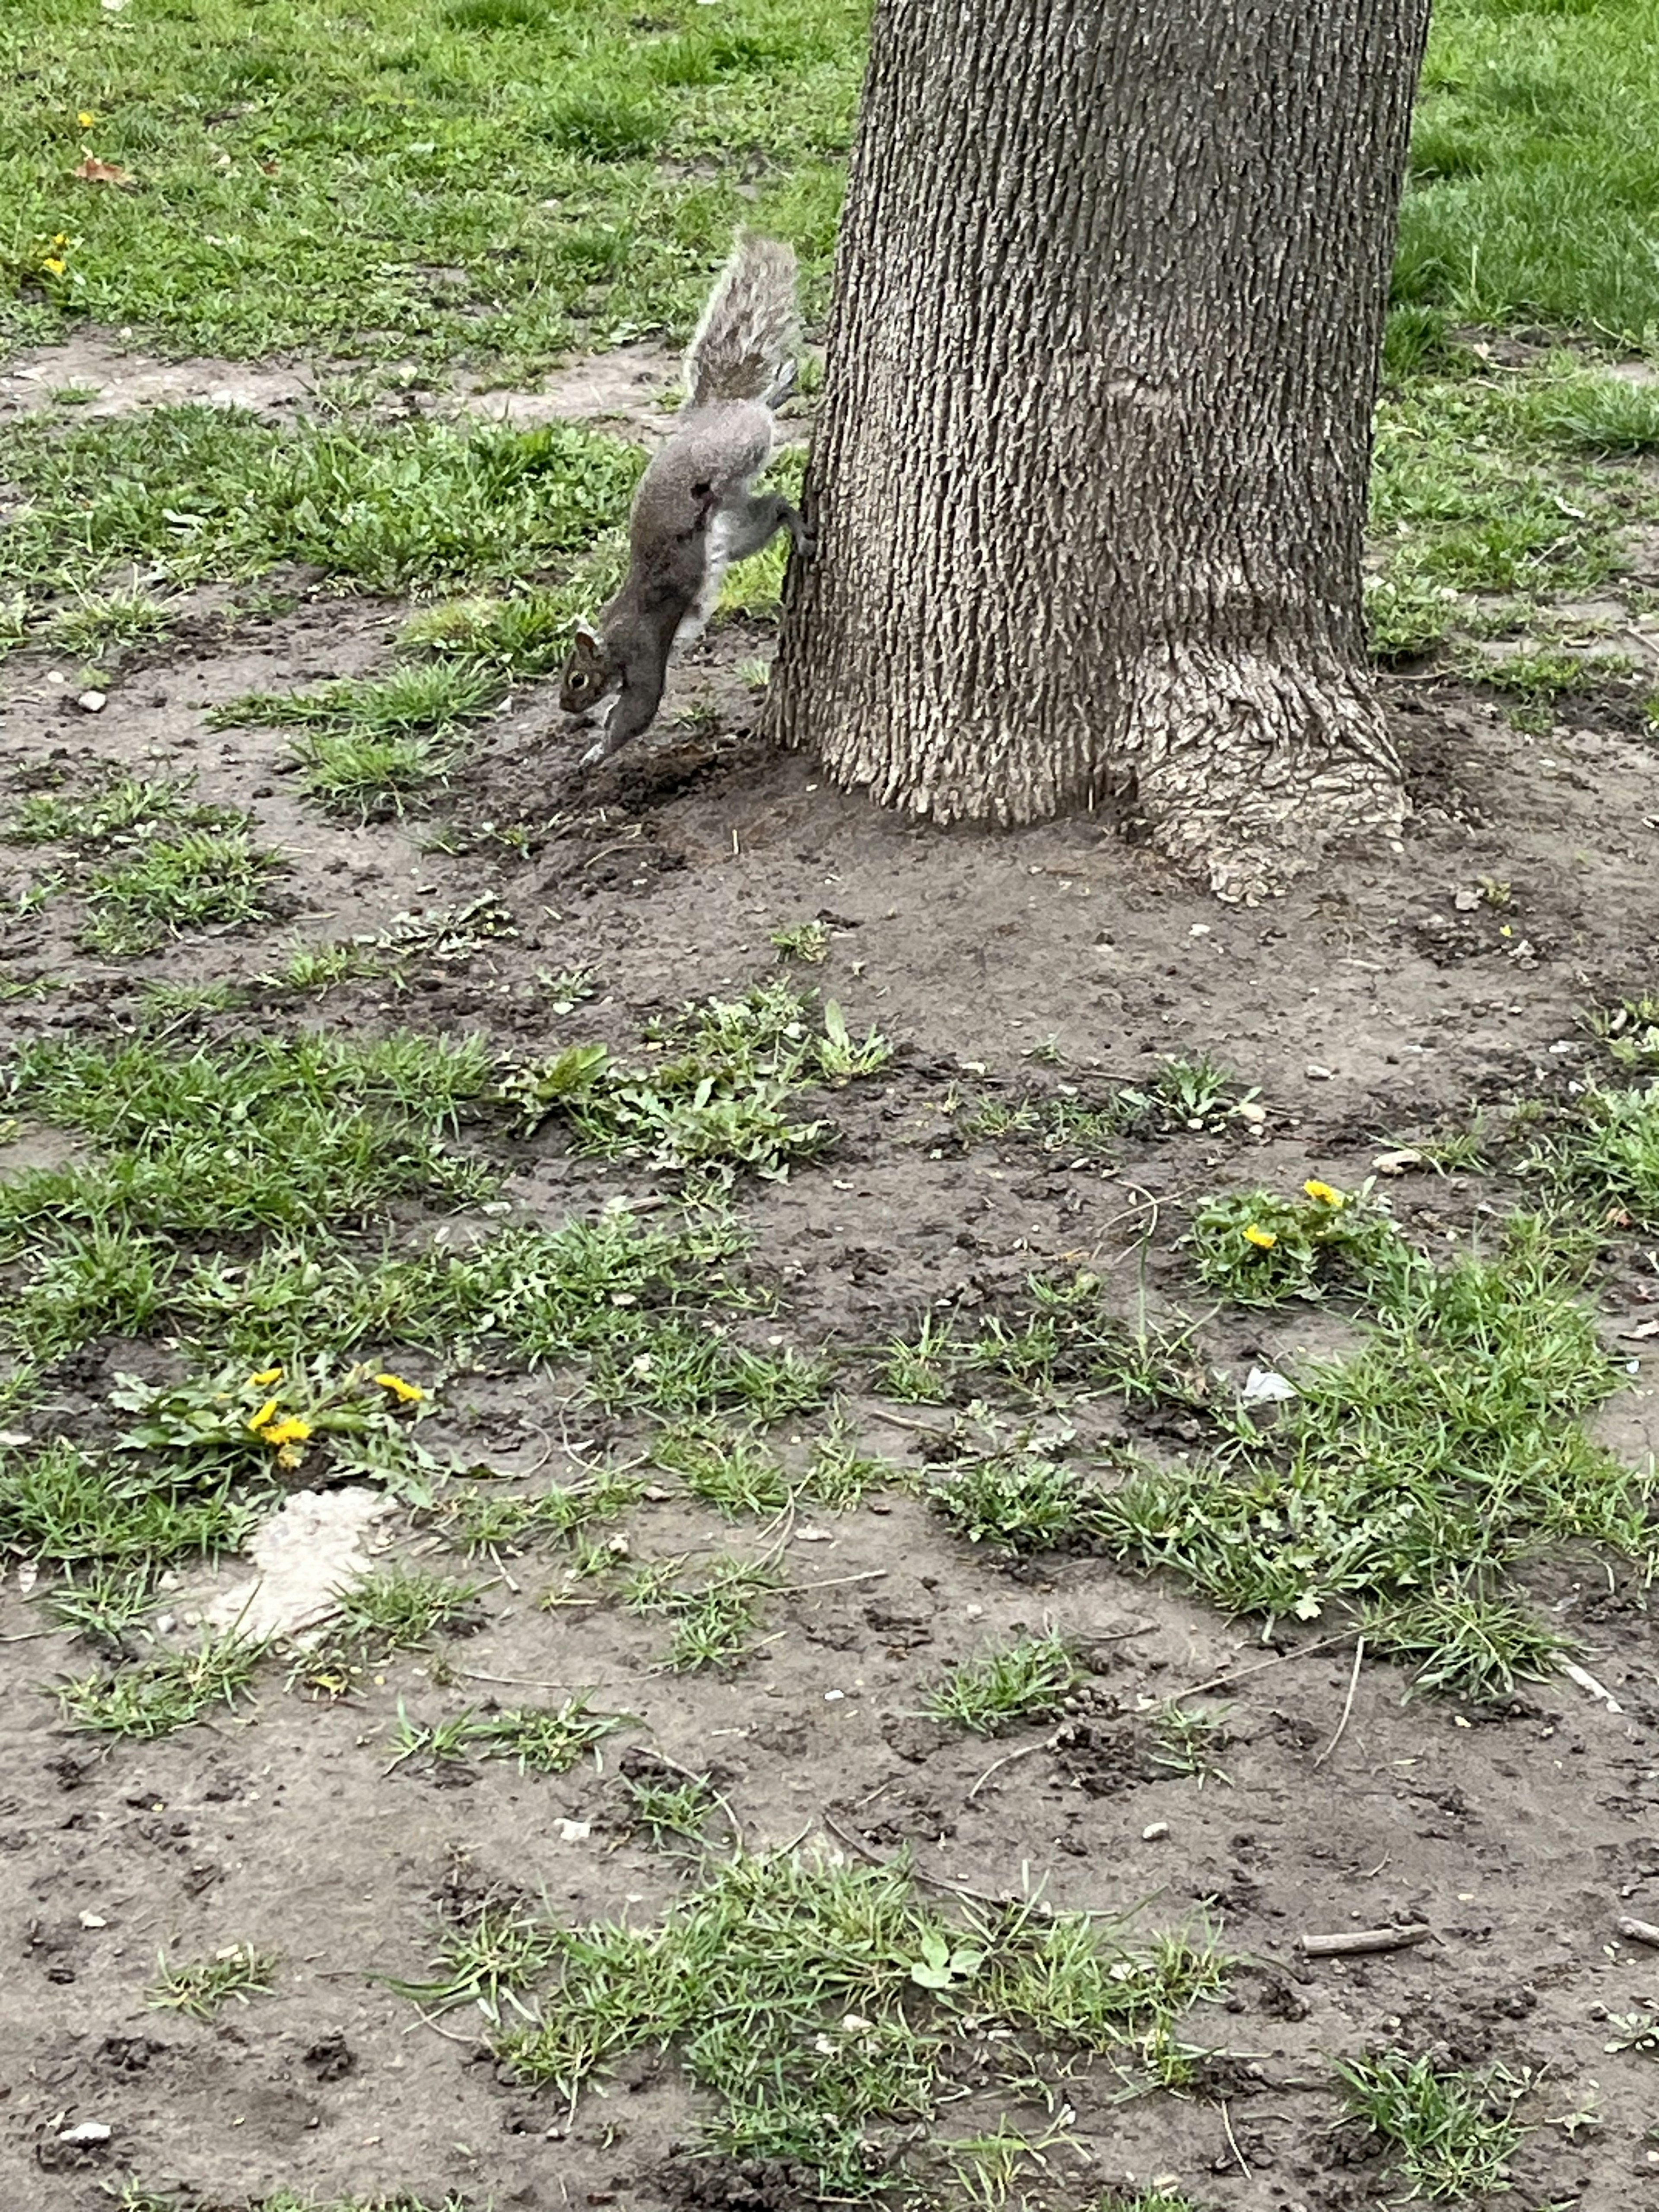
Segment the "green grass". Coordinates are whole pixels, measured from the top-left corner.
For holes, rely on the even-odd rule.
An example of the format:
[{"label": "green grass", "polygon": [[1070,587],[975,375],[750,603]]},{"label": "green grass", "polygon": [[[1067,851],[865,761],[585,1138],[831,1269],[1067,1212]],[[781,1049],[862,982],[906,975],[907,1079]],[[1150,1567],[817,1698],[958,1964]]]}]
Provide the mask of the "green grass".
[{"label": "green grass", "polygon": [[180,1053],[144,1040],[113,1048],[57,1041],[23,1048],[10,1064],[5,1098],[10,1109],[88,1139],[93,1157],[68,1167],[26,1170],[0,1186],[0,1249],[54,1241],[106,1228],[131,1237],[173,1239],[319,1226],[364,1218],[396,1196],[417,1194],[453,1205],[489,1195],[495,1178],[481,1162],[448,1149],[456,1119],[486,1091],[489,1062],[480,1044],[404,1035],[365,1045],[316,1036],[252,1038],[243,1043]]},{"label": "green grass", "polygon": [[1376,1316],[1366,1343],[1348,1359],[1317,1363],[1295,1376],[1299,1392],[1264,1429],[1245,1414],[1232,1416],[1231,1437],[1203,1460],[1143,1474],[1089,1502],[1082,1517],[1091,1535],[1126,1557],[1166,1566],[1231,1612],[1313,1620],[1344,1599],[1359,1605],[1372,1648],[1419,1663],[1425,1686],[1480,1696],[1507,1692],[1517,1677],[1545,1673],[1559,1642],[1521,1602],[1514,1575],[1544,1544],[1588,1541],[1647,1565],[1655,1557],[1650,1520],[1655,1476],[1623,1464],[1589,1438],[1582,1422],[1619,1384],[1563,1255],[1535,1223],[1519,1218],[1494,1257],[1464,1257],[1439,1270],[1392,1237],[1378,1248],[1365,1291]]},{"label": "green grass", "polygon": [[783,1856],[737,1859],[708,1869],[653,1928],[611,1923],[553,1931],[561,1956],[535,1991],[536,2019],[500,2037],[501,2056],[513,2073],[573,2100],[629,2051],[672,2045],[714,2108],[702,2131],[711,2149],[738,2159],[780,2159],[813,2171],[817,2194],[860,2202],[884,2193],[895,2176],[867,2156],[865,2140],[878,2124],[930,2129],[989,2021],[1058,2052],[1110,2052],[1133,2077],[1164,2080],[1182,2070],[1175,2027],[1191,2004],[1223,1989],[1224,1965],[1209,1943],[1170,1935],[1145,1940],[1073,1915],[1042,1916],[1027,1903],[951,1920],[913,1891],[904,1869],[841,1869]]},{"label": "green grass", "polygon": [[295,945],[279,966],[262,975],[258,981],[270,990],[320,996],[343,982],[380,977],[395,972],[393,963],[368,940]]},{"label": "green grass", "polygon": [[264,887],[271,872],[285,865],[279,856],[254,847],[246,831],[202,830],[145,843],[133,858],[94,876],[87,895],[94,917],[81,936],[84,948],[112,957],[133,957],[153,950],[167,937],[193,931],[240,927],[269,918]]},{"label": "green grass", "polygon": [[[1029,1092],[1013,1101],[987,1097],[957,1118],[954,1128],[960,1142],[1019,1140],[1036,1143],[1044,1151],[1086,1158],[1116,1151],[1120,1139],[1220,1128],[1251,1103],[1255,1094],[1229,1071],[1203,1056],[1191,1061],[1171,1055],[1145,1084],[1119,1086],[1103,1095],[1085,1097],[1076,1085],[1055,1093]],[[1057,1065],[1050,1048],[1038,1048],[1026,1057]]]},{"label": "green grass", "polygon": [[342,1630],[382,1651],[422,1649],[438,1631],[477,1626],[481,1619],[476,1602],[485,1584],[477,1580],[464,1580],[401,1562],[365,1573],[340,1593],[339,1615]]},{"label": "green grass", "polygon": [[492,2027],[501,2026],[504,2007],[526,2021],[534,2016],[520,1998],[556,1964],[562,1953],[560,1932],[539,1920],[514,1898],[487,1896],[453,1923],[442,1929],[431,1977],[425,1981],[391,1980],[387,1986],[428,2012],[443,2012],[462,2005],[476,2006]]},{"label": "green grass", "polygon": [[639,1501],[641,1485],[626,1478],[600,1477],[586,1486],[558,1486],[536,1496],[493,1495],[483,1488],[458,1494],[448,1503],[447,1519],[463,1546],[471,1556],[520,1551],[547,1536],[573,1537],[621,1516]]},{"label": "green grass", "polygon": [[1607,1227],[1651,1229],[1659,1225],[1659,1079],[1637,1088],[1611,1089],[1591,1084],[1569,1107],[1550,1116],[1527,1165],[1566,1200],[1593,1205],[1598,1218]]},{"label": "green grass", "polygon": [[1588,594],[1608,584],[1626,564],[1621,533],[1659,512],[1650,477],[1613,457],[1630,454],[1644,393],[1624,380],[1567,356],[1522,370],[1487,371],[1479,379],[1425,375],[1385,396],[1378,410],[1370,505],[1373,545],[1380,564],[1369,586],[1374,647],[1385,659],[1426,650],[1456,626],[1476,636],[1516,630],[1553,597]]},{"label": "green grass", "polygon": [[327,809],[364,820],[403,815],[408,804],[441,784],[453,755],[425,734],[414,732],[375,738],[347,732],[309,734],[295,741],[293,754],[304,770],[305,788]]},{"label": "green grass", "polygon": [[197,803],[185,782],[110,773],[77,797],[61,787],[32,793],[0,831],[6,842],[24,845],[58,844],[103,864],[82,872],[90,917],[81,934],[83,949],[113,958],[151,951],[167,937],[196,930],[242,927],[269,918],[266,884],[286,861],[253,843],[248,816]]},{"label": "green grass", "polygon": [[210,2021],[224,2003],[233,1999],[244,2004],[251,1995],[271,1995],[281,1961],[276,1954],[260,1951],[246,1942],[228,1946],[210,1957],[186,1962],[159,1959],[157,1977],[147,1993],[147,2001],[155,2008],[176,2010],[197,2020]]},{"label": "green grass", "polygon": [[1571,0],[1523,12],[1501,0],[1445,0],[1436,9],[1413,137],[1412,185],[1404,208],[1395,282],[1395,299],[1440,307],[1455,322],[1570,329],[1640,345],[1659,329],[1659,272],[1647,247],[1645,216],[1659,190],[1659,80],[1650,65],[1659,27],[1655,0]]},{"label": "green grass", "polygon": [[770,1564],[715,1558],[703,1560],[702,1573],[687,1576],[685,1559],[673,1559],[636,1569],[623,1585],[623,1601],[634,1613],[667,1619],[672,1632],[664,1662],[672,1672],[686,1673],[710,1667],[729,1671],[751,1656],[761,1642],[762,1609],[765,1598],[782,1585],[783,1576]]},{"label": "green grass", "polygon": [[155,1575],[172,1563],[194,1557],[211,1559],[238,1548],[252,1524],[252,1506],[233,1495],[228,1475],[204,1476],[197,1468],[153,1468],[83,1450],[60,1437],[43,1445],[0,1451],[0,1545],[51,1567],[82,1569],[89,1580],[81,1595],[95,1601],[88,1617],[106,1621],[112,1601],[132,1619]]},{"label": "green grass", "polygon": [[201,983],[179,982],[167,979],[155,979],[142,986],[138,1002],[142,1022],[148,1027],[165,1027],[198,1022],[213,1015],[229,1012],[239,1001],[237,988],[222,980]]},{"label": "green grass", "polygon": [[592,1711],[586,1697],[579,1694],[556,1708],[521,1707],[491,1713],[476,1723],[474,1739],[487,1755],[515,1761],[520,1772],[563,1773],[592,1751],[608,1736],[630,1725],[627,1717]]},{"label": "green grass", "polygon": [[1158,1705],[1148,1717],[1152,1765],[1200,1782],[1212,1777],[1224,1781],[1228,1779],[1217,1758],[1229,1740],[1223,1718],[1218,1714],[1187,1705],[1177,1698]]},{"label": "green grass", "polygon": [[999,1313],[971,1309],[972,1334],[951,1311],[925,1313],[913,1338],[889,1340],[875,1369],[875,1382],[883,1394],[906,1402],[939,1404],[997,1399],[1023,1404],[1070,1405],[1081,1395],[1109,1390],[1146,1401],[1202,1405],[1208,1395],[1208,1382],[1189,1346],[1190,1327],[1181,1332],[1130,1326],[1106,1309],[1103,1280],[1088,1269],[1068,1275],[1032,1274],[1019,1294],[1003,1293]]},{"label": "green grass", "polygon": [[804,1090],[833,1087],[878,1073],[891,1055],[889,1042],[873,1030],[862,1039],[854,1038],[837,1003],[815,1005],[781,978],[751,987],[741,1000],[693,1001],[673,1018],[647,1029],[644,1055],[631,1062],[614,1061],[604,1045],[567,1046],[551,1057],[514,1071],[503,1084],[504,1095],[517,1106],[527,1132],[557,1115],[568,1122],[577,1150],[592,1156],[679,1174],[703,1190],[727,1187],[745,1170],[767,1180],[784,1180],[793,1163],[818,1156],[834,1139],[825,1119],[798,1119],[795,1103]]},{"label": "green grass", "polygon": [[[956,1534],[1012,1554],[1083,1548],[1170,1571],[1231,1613],[1307,1620],[1346,1615],[1365,1632],[1371,1651],[1409,1663],[1421,1688],[1490,1698],[1550,1673],[1564,1643],[1527,1600],[1527,1564],[1546,1547],[1589,1542],[1649,1573],[1659,1562],[1651,1520],[1659,1474],[1622,1462],[1592,1440],[1583,1424],[1621,1381],[1580,1292],[1583,1245],[1520,1215],[1496,1251],[1437,1266],[1403,1241],[1380,1206],[1316,1185],[1293,1201],[1260,1192],[1200,1205],[1193,1238],[1202,1272],[1235,1301],[1268,1304],[1322,1287],[1316,1270],[1334,1250],[1363,1342],[1357,1352],[1295,1370],[1296,1395],[1263,1417],[1164,1355],[1099,1368],[1097,1382],[1135,1405],[1182,1407],[1202,1439],[1192,1457],[1159,1465],[1113,1451],[1094,1461],[1016,1449],[963,1456],[929,1483],[929,1504]],[[946,1380],[961,1350],[941,1331],[928,1352]],[[1253,1225],[1273,1242],[1252,1244],[1243,1232]]]},{"label": "green grass", "polygon": [[665,1769],[662,1776],[647,1775],[625,1777],[629,1816],[635,1827],[655,1846],[666,1849],[672,1843],[702,1843],[705,1826],[720,1803],[707,1778],[690,1777],[676,1780],[667,1779]]},{"label": "green grass", "polygon": [[787,1508],[793,1493],[789,1476],[756,1434],[727,1425],[705,1421],[672,1423],[660,1431],[651,1446],[655,1464],[681,1476],[690,1494],[713,1505],[726,1516],[777,1514]]},{"label": "green grass", "polygon": [[585,1695],[577,1695],[556,1708],[526,1707],[479,1713],[470,1711],[436,1724],[411,1721],[399,1704],[393,1768],[421,1757],[434,1765],[465,1760],[471,1753],[515,1761],[521,1773],[565,1773],[592,1751],[598,1760],[598,1746],[608,1736],[631,1725],[628,1717],[592,1711]]},{"label": "green grass", "polygon": [[470,722],[487,714],[506,694],[507,677],[492,665],[456,659],[407,664],[380,679],[342,679],[309,693],[248,696],[220,709],[210,719],[218,728],[256,724],[295,727],[293,753],[304,769],[306,787],[325,805],[364,817],[401,812],[405,800],[440,781],[453,755],[457,734]]},{"label": "green grass", "polygon": [[950,1528],[972,1544],[988,1543],[1016,1555],[1060,1548],[1081,1536],[1086,1527],[1091,1489],[1078,1471],[1061,1462],[1037,1455],[1004,1455],[980,1460],[936,1480],[929,1488],[929,1503]]},{"label": "green grass", "polygon": [[81,594],[73,605],[56,611],[41,628],[42,641],[58,652],[75,656],[88,665],[100,665],[130,646],[164,636],[173,625],[173,617],[166,605],[138,588],[129,588]]},{"label": "green grass", "polygon": [[[45,333],[62,311],[156,332],[173,349],[251,357],[283,348],[431,367],[459,356],[527,375],[575,337],[608,343],[665,324],[684,331],[739,217],[795,240],[816,276],[827,267],[862,55],[864,9],[846,0],[736,0],[714,20],[676,0],[646,24],[628,0],[591,0],[577,11],[528,0],[376,0],[346,40],[321,0],[250,18],[236,0],[201,0],[188,14],[89,14],[46,0],[26,0],[0,26],[0,138],[11,277],[26,279],[9,319],[19,332]],[[131,191],[76,184],[68,173],[88,149],[138,179]],[[757,200],[739,191],[756,173]]]},{"label": "green grass", "polygon": [[168,780],[113,773],[82,797],[67,796],[63,788],[32,793],[0,832],[7,842],[29,845],[58,842],[93,848],[148,839],[165,831],[246,829],[248,818],[240,813],[203,805],[193,799],[189,785]]},{"label": "green grass", "polygon": [[622,520],[641,464],[636,450],[572,426],[556,423],[521,433],[495,425],[461,427],[434,421],[388,427],[310,422],[276,428],[238,411],[189,404],[57,427],[28,418],[0,428],[0,467],[23,495],[0,552],[0,580],[42,592],[88,592],[121,564],[137,562],[175,582],[256,576],[283,562],[301,562],[368,589],[387,591],[534,576]]},{"label": "green grass", "polygon": [[921,1481],[916,1470],[868,1452],[862,1447],[843,1408],[838,1403],[831,1407],[821,1433],[817,1437],[797,1493],[832,1511],[853,1511],[873,1494],[894,1490],[915,1491]]},{"label": "green grass", "polygon": [[927,1694],[927,1711],[934,1717],[951,1722],[975,1735],[996,1735],[1018,1723],[1051,1718],[1064,1710],[1070,1694],[1087,1678],[1069,1643],[1051,1633],[1042,1638],[1026,1638],[952,1666],[941,1683]]},{"label": "green grass", "polygon": [[[366,1346],[421,1348],[465,1360],[485,1348],[524,1364],[579,1362],[592,1395],[606,1406],[682,1417],[730,1410],[764,1421],[819,1406],[828,1394],[828,1365],[790,1348],[751,1351],[726,1334],[732,1320],[757,1303],[729,1266],[742,1243],[727,1224],[699,1223],[681,1231],[642,1228],[625,1211],[548,1231],[501,1230],[460,1250],[428,1241],[404,1252],[351,1251],[337,1240],[405,1189],[447,1203],[453,1155],[441,1153],[435,1182],[413,1173],[424,1146],[419,1127],[390,1114],[381,1133],[393,1156],[362,1188],[331,1171],[331,1152],[353,1104],[321,1083],[316,1117],[289,1115],[297,1101],[277,1054],[270,1064],[281,1091],[264,1113],[245,1104],[237,1126],[259,1176],[270,1172],[276,1187],[264,1195],[253,1169],[223,1182],[204,1137],[199,1183],[194,1150],[173,1158],[192,1133],[180,1104],[157,1158],[116,1149],[113,1164],[0,1184],[0,1218],[30,1250],[27,1274],[5,1325],[13,1342],[35,1358],[52,1357],[105,1334],[142,1334],[168,1327],[211,1359],[240,1358],[246,1371],[307,1358],[319,1341],[343,1358]],[[534,1501],[478,1496],[469,1540],[511,1542],[539,1527],[561,1532],[601,1510],[603,1486]],[[287,1145],[288,1172],[264,1152],[264,1131]],[[235,1259],[199,1248],[216,1238],[244,1245]],[[326,1142],[319,1158],[305,1152],[313,1134]],[[293,1073],[310,1082],[313,1064],[301,1058]]]},{"label": "green grass", "polygon": [[1334,2062],[1352,2120],[1367,2126],[1394,2154],[1410,2195],[1433,2202],[1466,2201],[1507,2188],[1509,2163],[1527,2132],[1514,2117],[1514,2106],[1525,2085],[1498,2068],[1474,2075],[1424,2057],[1412,2059],[1395,2051]]},{"label": "green grass", "polygon": [[105,1673],[72,1678],[56,1691],[66,1722],[75,1729],[146,1741],[182,1728],[216,1710],[234,1711],[252,1680],[264,1647],[234,1632],[204,1632],[196,1646],[126,1663]]}]

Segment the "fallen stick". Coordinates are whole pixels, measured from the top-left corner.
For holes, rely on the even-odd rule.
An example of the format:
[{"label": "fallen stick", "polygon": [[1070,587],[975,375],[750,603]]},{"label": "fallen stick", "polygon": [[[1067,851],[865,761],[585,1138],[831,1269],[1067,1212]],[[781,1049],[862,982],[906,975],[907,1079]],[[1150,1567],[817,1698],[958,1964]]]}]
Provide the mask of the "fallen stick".
[{"label": "fallen stick", "polygon": [[1659,1948],[1659,1926],[1627,1916],[1620,1916],[1615,1923],[1617,1932],[1628,1940]]},{"label": "fallen stick", "polygon": [[[1387,1952],[1413,1946],[1431,1939],[1433,1930],[1425,1924],[1340,1933],[1328,1936],[1304,1936],[1301,1940],[1302,1951],[1309,1957],[1338,1956]],[[1659,1930],[1655,1930],[1654,1940],[1659,1943]]]}]

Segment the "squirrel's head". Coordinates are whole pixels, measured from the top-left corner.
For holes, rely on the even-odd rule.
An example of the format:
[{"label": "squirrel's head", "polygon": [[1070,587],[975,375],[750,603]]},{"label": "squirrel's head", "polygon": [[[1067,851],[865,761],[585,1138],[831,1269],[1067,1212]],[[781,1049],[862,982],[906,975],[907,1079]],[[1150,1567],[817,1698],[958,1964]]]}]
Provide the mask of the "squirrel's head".
[{"label": "squirrel's head", "polygon": [[582,715],[598,706],[619,679],[610,653],[600,634],[585,621],[577,623],[574,642],[562,670],[560,707],[568,714]]}]

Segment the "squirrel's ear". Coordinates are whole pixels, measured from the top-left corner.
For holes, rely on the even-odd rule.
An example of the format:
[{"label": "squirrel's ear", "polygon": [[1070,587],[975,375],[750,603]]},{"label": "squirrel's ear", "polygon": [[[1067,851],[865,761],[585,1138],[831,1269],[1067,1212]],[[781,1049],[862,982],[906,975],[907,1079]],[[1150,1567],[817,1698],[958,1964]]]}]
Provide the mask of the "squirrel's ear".
[{"label": "squirrel's ear", "polygon": [[574,628],[574,638],[580,645],[597,648],[601,643],[599,635],[592,624],[583,619],[578,619]]}]

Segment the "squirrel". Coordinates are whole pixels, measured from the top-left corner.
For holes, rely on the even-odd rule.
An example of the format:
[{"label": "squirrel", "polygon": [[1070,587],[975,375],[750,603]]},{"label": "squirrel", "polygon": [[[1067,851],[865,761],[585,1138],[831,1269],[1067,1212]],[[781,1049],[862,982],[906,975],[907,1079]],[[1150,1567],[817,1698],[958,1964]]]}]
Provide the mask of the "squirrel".
[{"label": "squirrel", "polygon": [[812,550],[800,515],[785,497],[752,489],[775,449],[775,411],[793,386],[799,337],[794,252],[787,244],[740,232],[733,252],[708,301],[685,357],[686,403],[672,435],[647,467],[630,509],[629,574],[593,626],[580,621],[562,675],[561,705],[567,715],[586,716],[613,692],[618,694],[602,736],[582,757],[584,768],[604,759],[648,727],[659,709],[671,656],[698,637],[714,610],[727,564],[758,553],[785,529],[798,556],[807,557]]}]

